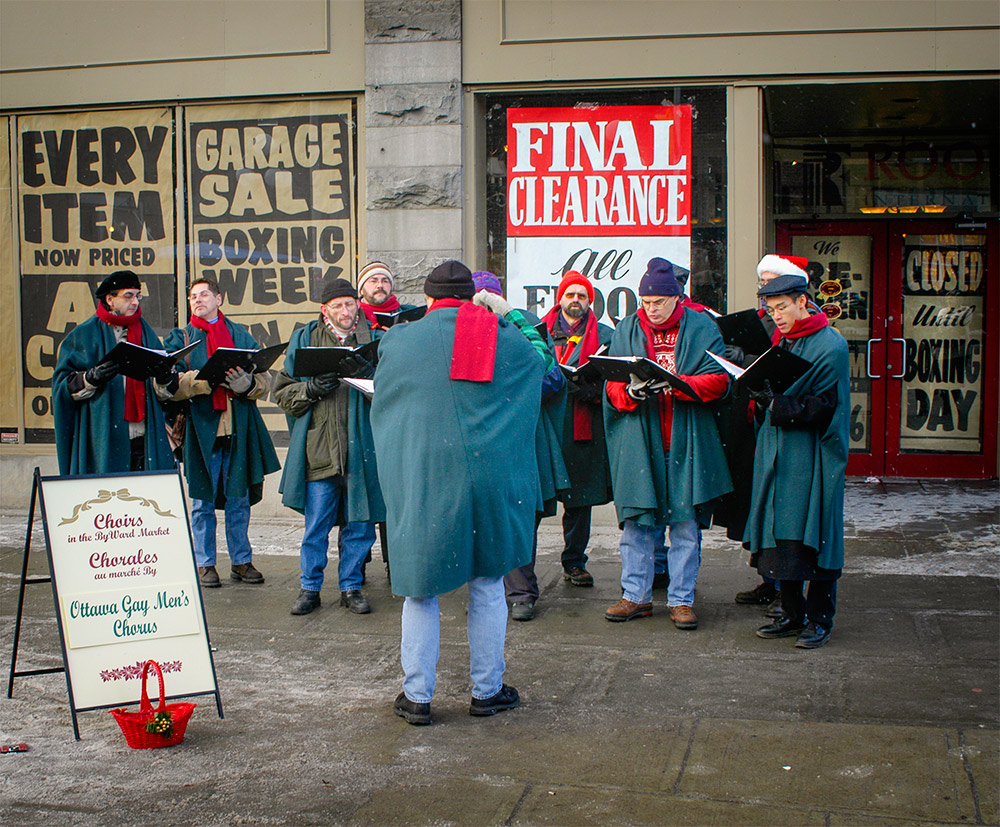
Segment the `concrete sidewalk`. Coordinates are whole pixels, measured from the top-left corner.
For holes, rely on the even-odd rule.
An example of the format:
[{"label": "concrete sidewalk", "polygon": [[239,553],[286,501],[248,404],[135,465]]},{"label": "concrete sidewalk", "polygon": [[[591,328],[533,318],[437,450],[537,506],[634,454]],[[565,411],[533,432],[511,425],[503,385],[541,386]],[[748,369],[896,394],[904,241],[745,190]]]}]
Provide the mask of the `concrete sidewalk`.
[{"label": "concrete sidewalk", "polygon": [[[698,632],[678,632],[668,620],[662,591],[652,617],[624,624],[606,623],[602,612],[619,597],[618,530],[609,524],[595,527],[590,567],[597,582],[593,590],[571,587],[560,580],[558,521],[542,523],[537,570],[543,591],[535,621],[509,624],[506,680],[521,690],[523,708],[488,719],[470,718],[464,589],[442,598],[442,651],[432,727],[410,727],[394,716],[390,706],[402,683],[398,659],[400,599],[392,597],[376,558],[365,589],[375,611],[358,617],[337,606],[335,583],[328,584],[321,610],[302,619],[287,614],[298,588],[299,519],[254,524],[255,561],[268,580],[263,587],[229,584],[204,596],[226,719],[202,698],[182,745],[168,750],[129,751],[107,712],[80,713],[81,742],[73,741],[63,675],[18,679],[12,700],[0,699],[0,743],[29,742],[29,753],[0,756],[0,793],[5,824],[790,824],[997,824],[1000,755],[998,490],[996,483],[923,482],[848,485],[848,556],[833,637],[823,650],[796,650],[791,639],[764,642],[753,635],[762,611],[733,604],[733,594],[757,582],[744,554],[718,530],[707,532],[696,606],[702,624]],[[18,661],[23,669],[61,664],[49,586],[30,586]],[[8,664],[26,515],[9,513],[0,519],[0,651]],[[31,571],[45,573],[44,554],[39,534]]]}]

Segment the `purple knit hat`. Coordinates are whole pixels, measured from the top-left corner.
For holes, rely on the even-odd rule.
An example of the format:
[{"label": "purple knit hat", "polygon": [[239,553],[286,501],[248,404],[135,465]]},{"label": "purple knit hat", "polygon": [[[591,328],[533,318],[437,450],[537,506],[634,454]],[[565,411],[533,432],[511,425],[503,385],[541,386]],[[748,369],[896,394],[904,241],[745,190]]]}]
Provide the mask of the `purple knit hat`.
[{"label": "purple knit hat", "polygon": [[473,283],[477,292],[484,289],[496,295],[503,296],[502,288],[497,276],[487,271],[477,271],[472,274]]},{"label": "purple knit hat", "polygon": [[673,265],[663,258],[655,257],[649,260],[646,272],[641,278],[638,291],[639,296],[682,296],[683,291],[675,275]]}]

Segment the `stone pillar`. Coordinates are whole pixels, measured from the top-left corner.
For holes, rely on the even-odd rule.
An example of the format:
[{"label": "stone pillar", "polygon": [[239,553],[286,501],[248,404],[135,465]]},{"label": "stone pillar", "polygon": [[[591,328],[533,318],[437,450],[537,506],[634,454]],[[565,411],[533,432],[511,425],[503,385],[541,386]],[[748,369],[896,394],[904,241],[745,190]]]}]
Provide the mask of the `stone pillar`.
[{"label": "stone pillar", "polygon": [[359,267],[374,259],[384,261],[396,275],[396,293],[414,299],[422,295],[423,280],[434,266],[449,258],[462,259],[463,224],[461,52],[461,0],[365,0],[365,129],[367,250],[361,251]]}]

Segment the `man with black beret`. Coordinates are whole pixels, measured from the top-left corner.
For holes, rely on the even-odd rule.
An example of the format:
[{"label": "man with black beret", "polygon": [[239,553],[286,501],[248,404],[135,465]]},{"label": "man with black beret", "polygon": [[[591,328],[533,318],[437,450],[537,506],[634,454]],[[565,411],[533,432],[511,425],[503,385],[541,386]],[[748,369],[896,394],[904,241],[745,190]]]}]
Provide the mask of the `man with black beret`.
[{"label": "man with black beret", "polygon": [[[784,614],[756,631],[761,638],[797,637],[796,647],[809,649],[821,647],[830,639],[836,605],[837,583],[844,563],[843,510],[848,447],[849,373],[848,345],[842,335],[829,325],[827,316],[807,299],[804,280],[795,275],[778,275],[757,290],[776,326],[772,342],[811,362],[811,368],[781,394],[774,394],[768,384],[752,395],[758,427],[750,512],[742,542],[751,552],[751,562],[762,575],[779,581]],[[808,594],[803,598],[803,581],[809,581]]]},{"label": "man with black beret", "polygon": [[290,612],[294,615],[306,615],[320,606],[320,593],[328,558],[329,534],[335,524],[341,526],[339,567],[340,604],[356,614],[366,614],[372,610],[362,591],[363,565],[375,541],[375,524],[384,520],[384,506],[379,486],[369,416],[369,402],[363,394],[345,384],[333,373],[310,377],[296,377],[295,358],[302,347],[353,347],[371,342],[376,337],[359,308],[356,289],[345,279],[331,278],[321,284],[319,317],[293,333],[274,387],[274,399],[287,415],[290,433],[290,442],[279,489],[283,504],[305,515],[305,532],[300,550],[301,590]]},{"label": "man with black beret", "polygon": [[670,619],[678,629],[695,630],[699,622],[692,605],[700,563],[700,529],[711,525],[716,500],[733,489],[713,411],[705,404],[726,395],[728,378],[706,352],[722,352],[724,345],[718,326],[707,316],[682,305],[682,291],[669,260],[652,258],[639,284],[641,307],[617,326],[609,348],[610,355],[647,357],[684,380],[696,395],[692,397],[664,383],[652,384],[633,375],[632,382],[606,382],[604,412],[615,505],[623,532],[620,544],[623,598],[605,612],[607,620],[622,622],[651,615],[655,548],[670,526],[667,601]]},{"label": "man with black beret", "polygon": [[111,273],[95,290],[97,306],[95,315],[73,329],[61,343],[52,382],[52,393],[57,454],[61,474],[107,474],[139,470],[170,470],[176,465],[167,440],[163,412],[157,400],[151,380],[139,381],[120,375],[117,364],[105,361],[108,353],[122,340],[148,348],[162,349],[163,345],[151,326],[143,319],[140,304],[142,290],[138,275],[128,269]]},{"label": "man with black beret", "polygon": [[437,266],[424,283],[428,313],[418,321],[392,327],[381,340],[372,409],[372,424],[384,486],[392,564],[392,592],[405,597],[402,611],[401,660],[404,673],[403,690],[395,699],[394,713],[413,725],[430,724],[440,642],[439,595],[468,584],[468,633],[472,690],[469,714],[488,717],[520,705],[518,690],[503,683],[507,613],[502,576],[530,560],[539,485],[535,449],[544,361],[526,337],[510,322],[485,307],[473,303],[474,283],[469,269],[455,260]]}]

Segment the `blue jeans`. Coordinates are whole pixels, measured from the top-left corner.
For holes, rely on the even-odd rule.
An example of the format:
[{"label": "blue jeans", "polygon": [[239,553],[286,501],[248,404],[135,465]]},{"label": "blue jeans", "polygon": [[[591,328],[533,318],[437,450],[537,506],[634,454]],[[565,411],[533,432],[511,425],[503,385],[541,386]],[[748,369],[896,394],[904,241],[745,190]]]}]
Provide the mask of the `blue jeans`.
[{"label": "blue jeans", "polygon": [[[211,500],[192,499],[192,532],[196,565],[200,567],[216,566],[217,554],[216,532],[217,524],[214,503],[220,485],[224,486],[229,470],[231,450],[215,447],[211,453],[209,467],[213,496]],[[248,528],[250,517],[249,494],[238,498],[226,497],[224,509],[226,541],[232,565],[241,565],[251,561],[252,551],[248,537]]]},{"label": "blue jeans", "polygon": [[[648,527],[639,525],[636,521],[626,519],[620,543],[622,566],[621,583],[625,598],[635,603],[650,603],[652,599],[652,582],[654,571],[654,551],[657,544],[662,542],[665,526]],[[670,579],[667,602],[669,606],[693,605],[694,594],[700,563],[700,536],[697,522],[693,520],[670,524],[670,543],[668,553],[668,571]]]},{"label": "blue jeans", "polygon": [[[312,591],[320,591],[324,580],[324,570],[328,562],[329,534],[336,523],[341,497],[346,495],[337,482],[331,478],[306,483],[305,529],[300,551],[301,588]],[[362,582],[362,566],[375,541],[375,527],[374,523],[348,522],[341,530],[341,544],[338,571],[340,591],[360,590]]]},{"label": "blue jeans", "polygon": [[[469,596],[467,630],[470,653],[470,676],[473,684],[472,697],[479,699],[489,698],[501,690],[505,667],[504,652],[507,618],[507,609],[502,578],[474,578],[468,582]],[[436,670],[440,649],[440,622],[439,597],[426,598],[405,597],[401,621],[401,663],[404,673],[403,691],[408,699],[417,703],[431,703],[436,685]]]}]

